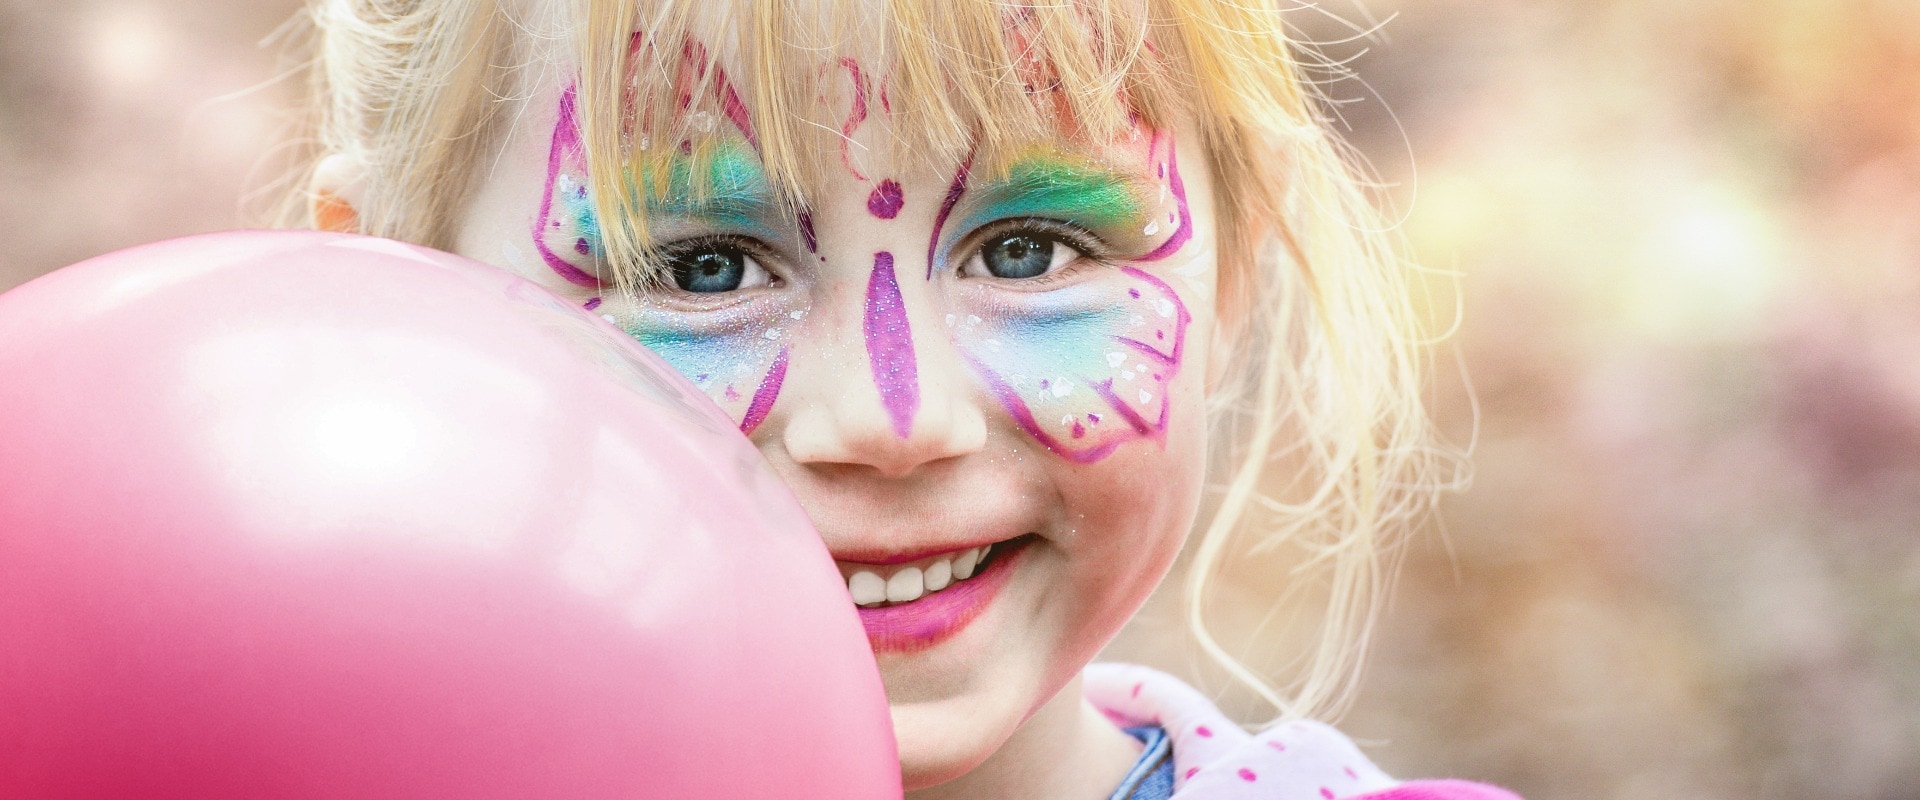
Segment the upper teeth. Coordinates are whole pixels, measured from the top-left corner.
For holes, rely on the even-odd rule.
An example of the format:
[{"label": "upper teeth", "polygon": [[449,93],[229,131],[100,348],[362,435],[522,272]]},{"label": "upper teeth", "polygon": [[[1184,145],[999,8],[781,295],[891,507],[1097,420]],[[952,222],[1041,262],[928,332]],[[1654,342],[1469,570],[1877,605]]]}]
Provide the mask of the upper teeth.
[{"label": "upper teeth", "polygon": [[977,565],[987,557],[991,544],[938,558],[928,563],[900,568],[885,577],[872,569],[858,569],[848,576],[848,589],[855,604],[864,606],[890,602],[898,603],[915,600],[930,592],[938,592],[957,582],[971,578]]}]

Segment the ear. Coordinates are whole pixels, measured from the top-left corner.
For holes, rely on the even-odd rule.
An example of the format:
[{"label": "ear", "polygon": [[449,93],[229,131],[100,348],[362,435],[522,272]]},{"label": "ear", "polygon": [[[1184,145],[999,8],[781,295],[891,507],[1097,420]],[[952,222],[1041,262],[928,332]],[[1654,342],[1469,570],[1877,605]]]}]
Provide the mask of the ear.
[{"label": "ear", "polygon": [[354,233],[361,232],[358,209],[362,207],[365,189],[365,164],[357,157],[339,153],[326,156],[316,167],[309,184],[309,211],[313,227],[324,231]]}]

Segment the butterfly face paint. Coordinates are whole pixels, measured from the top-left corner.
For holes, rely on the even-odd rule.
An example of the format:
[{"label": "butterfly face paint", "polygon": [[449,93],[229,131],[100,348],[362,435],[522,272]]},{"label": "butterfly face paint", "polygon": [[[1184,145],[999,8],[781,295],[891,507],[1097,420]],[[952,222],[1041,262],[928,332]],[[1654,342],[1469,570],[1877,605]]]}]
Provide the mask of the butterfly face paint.
[{"label": "butterfly face paint", "polygon": [[905,306],[897,281],[894,259],[890,252],[877,252],[867,290],[863,330],[875,385],[896,435],[902,438],[909,436],[920,401],[916,358]]},{"label": "butterfly face paint", "polygon": [[[605,316],[655,352],[707,394],[749,434],[766,417],[784,381],[788,357],[787,341],[808,309],[767,295],[732,301],[723,308],[685,312],[666,302],[622,303]],[[683,147],[663,159],[648,160],[629,189],[644,199],[649,219],[657,224],[772,238],[771,220],[779,219],[773,193],[745,128],[735,134]],[[531,233],[537,250],[552,272],[576,285],[598,287],[605,251],[587,180],[584,155],[574,117],[575,92],[569,87],[562,95],[551,145],[545,193]],[[602,310],[602,297],[587,301],[588,310]],[[738,103],[723,83],[729,102]],[[674,292],[670,278],[663,292]]]},{"label": "butterfly face paint", "polygon": [[[788,340],[807,314],[803,308],[781,314],[764,307],[767,303],[749,303],[738,309],[687,315],[643,305],[613,320],[701,389],[749,434],[766,418],[785,380],[789,355]],[[697,317],[699,325],[691,326],[689,317]]]},{"label": "butterfly face paint", "polygon": [[955,231],[962,232],[1009,218],[1055,219],[1069,222],[1138,255],[1111,259],[1131,265],[1099,264],[1059,287],[1007,292],[984,285],[962,296],[966,313],[948,316],[951,335],[982,382],[1019,426],[1052,452],[1078,463],[1098,461],[1135,438],[1163,441],[1171,413],[1169,386],[1182,366],[1190,313],[1176,289],[1142,267],[1180,252],[1191,238],[1191,216],[1171,146],[1155,135],[1146,153],[1154,178],[1145,182],[1122,172],[1046,155],[1015,163],[1006,180],[984,191],[991,199],[963,217]]}]

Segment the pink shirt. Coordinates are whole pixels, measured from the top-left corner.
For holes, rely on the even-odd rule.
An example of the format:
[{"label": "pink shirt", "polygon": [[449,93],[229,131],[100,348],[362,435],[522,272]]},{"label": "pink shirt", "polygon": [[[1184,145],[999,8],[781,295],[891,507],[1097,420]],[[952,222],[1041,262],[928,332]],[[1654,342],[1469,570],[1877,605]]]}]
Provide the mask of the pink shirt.
[{"label": "pink shirt", "polygon": [[1163,728],[1171,738],[1175,775],[1174,800],[1272,800],[1276,798],[1312,800],[1521,800],[1510,792],[1482,784],[1453,780],[1399,782],[1389,777],[1366,758],[1348,738],[1326,724],[1305,720],[1284,723],[1251,735],[1223,715],[1201,694],[1177,679],[1150,668],[1118,664],[1092,664],[1084,672],[1084,693],[1090,702],[1123,728],[1152,723]]}]

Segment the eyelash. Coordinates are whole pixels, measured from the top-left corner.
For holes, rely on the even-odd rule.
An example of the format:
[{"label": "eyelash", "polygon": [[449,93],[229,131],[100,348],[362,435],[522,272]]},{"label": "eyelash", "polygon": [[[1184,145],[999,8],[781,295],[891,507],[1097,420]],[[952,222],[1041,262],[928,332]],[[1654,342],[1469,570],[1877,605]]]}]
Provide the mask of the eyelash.
[{"label": "eyelash", "polygon": [[[1084,260],[1100,265],[1112,263],[1110,249],[1101,238],[1080,225],[1060,220],[1036,217],[1023,217],[1000,220],[981,227],[970,236],[971,245],[962,251],[966,257],[957,263],[964,264],[975,256],[986,242],[1003,235],[1021,232],[1039,233],[1071,247],[1084,258],[1075,260],[1075,265]],[[1037,277],[1010,281],[1030,285],[1049,283],[1075,271],[1073,264],[1058,271]]]},{"label": "eyelash", "polygon": [[[672,242],[656,249],[649,271],[665,289],[681,294],[694,295],[699,293],[686,292],[675,286],[667,264],[672,258],[710,248],[728,248],[737,250],[753,260],[767,275],[769,288],[782,285],[786,280],[773,267],[779,261],[764,244],[753,238],[726,234],[707,234]],[[719,294],[738,294],[738,292],[727,292]]]},{"label": "eyelash", "polygon": [[[1057,241],[1075,250],[1081,257],[1073,262],[1089,261],[1099,265],[1111,264],[1109,248],[1101,238],[1079,224],[1049,218],[1024,217],[1000,220],[978,228],[969,238],[972,243],[962,251],[968,261],[991,239],[1013,233],[1037,233]],[[658,268],[657,276],[666,277],[666,262],[675,257],[708,248],[730,248],[738,250],[750,257],[766,271],[770,285],[779,286],[784,280],[773,267],[778,261],[764,244],[753,238],[722,234],[709,234],[673,242],[656,249],[653,266]],[[1009,282],[1030,285],[1044,285],[1061,279],[1077,271],[1074,264],[1054,272],[1032,278],[1014,280]],[[668,276],[663,282],[667,290],[683,294],[694,294],[680,291]]]}]

